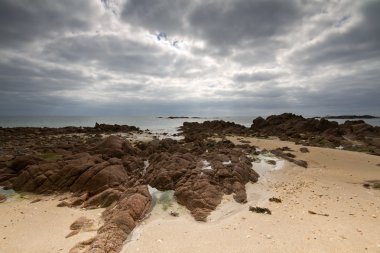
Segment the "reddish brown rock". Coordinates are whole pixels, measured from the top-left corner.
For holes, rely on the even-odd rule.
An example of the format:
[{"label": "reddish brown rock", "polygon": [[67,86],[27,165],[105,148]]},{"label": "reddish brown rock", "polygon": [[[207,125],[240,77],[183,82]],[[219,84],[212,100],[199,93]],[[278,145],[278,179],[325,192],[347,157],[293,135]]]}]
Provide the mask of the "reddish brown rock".
[{"label": "reddish brown rock", "polygon": [[0,203],[2,203],[6,201],[7,199],[7,197],[3,194],[0,193]]},{"label": "reddish brown rock", "polygon": [[178,184],[178,186],[175,190],[175,196],[179,204],[186,206],[191,212],[194,218],[199,221],[206,221],[207,216],[220,204],[223,195],[222,188],[214,182],[210,182],[208,178],[197,175],[192,175],[191,177],[182,179]]},{"label": "reddish brown rock", "polygon": [[24,156],[19,156],[15,158],[10,166],[10,169],[17,173],[19,172],[29,165],[33,165],[38,163],[43,160],[39,158],[34,156],[28,155]]},{"label": "reddish brown rock", "polygon": [[70,229],[73,230],[79,230],[93,226],[94,222],[94,220],[86,218],[85,216],[81,216],[70,225]]},{"label": "reddish brown rock", "polygon": [[140,220],[145,217],[151,208],[151,202],[152,200],[148,190],[147,186],[139,186],[130,189],[125,192],[119,202],[115,205],[107,209],[103,214],[103,216],[105,223],[98,231],[98,235],[94,239],[87,248],[85,252],[91,253],[93,252],[106,253],[113,252],[115,253],[120,252],[124,242]]},{"label": "reddish brown rock", "polygon": [[163,191],[168,190],[174,190],[175,186],[180,179],[187,173],[194,169],[195,169],[197,161],[196,157],[190,154],[171,154],[164,152],[165,153],[156,154],[152,155],[149,160],[151,164],[147,169],[146,174],[146,182],[153,187]]}]

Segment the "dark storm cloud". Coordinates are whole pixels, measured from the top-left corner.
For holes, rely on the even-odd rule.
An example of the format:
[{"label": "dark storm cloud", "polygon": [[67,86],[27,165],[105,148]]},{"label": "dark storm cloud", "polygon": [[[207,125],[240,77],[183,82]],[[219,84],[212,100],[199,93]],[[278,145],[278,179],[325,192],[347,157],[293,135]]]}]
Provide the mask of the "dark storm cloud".
[{"label": "dark storm cloud", "polygon": [[162,0],[158,1],[154,0],[128,0],[125,5],[122,12],[122,16],[123,20],[133,25],[140,26],[147,28],[153,32],[161,32],[161,31],[173,33],[183,33],[184,24],[188,9],[190,8],[192,4],[191,1],[185,0],[178,0],[174,1],[170,0]]},{"label": "dark storm cloud", "polygon": [[[89,114],[188,114],[199,115],[254,114],[258,111],[273,113],[287,111],[310,114],[339,113],[365,113],[380,114],[380,73],[380,2],[376,0],[355,1],[351,0],[312,1],[296,0],[177,0],[101,0],[95,1],[2,0],[0,6],[0,114],[68,114],[72,115]],[[167,39],[156,39],[159,32],[167,33]]]},{"label": "dark storm cloud", "polygon": [[187,75],[186,70],[187,66],[195,64],[191,60],[171,53],[165,52],[157,46],[144,44],[138,41],[123,37],[114,35],[99,35],[81,35],[61,39],[54,41],[45,46],[43,53],[48,60],[61,62],[65,64],[72,63],[92,66],[109,71],[114,71],[127,74],[135,74],[153,76],[169,76],[174,77],[179,74],[183,75]]},{"label": "dark storm cloud", "polygon": [[160,58],[160,51],[156,48],[113,35],[101,36],[103,35],[81,35],[79,36],[66,38],[55,41],[45,47],[44,52],[50,60],[57,60],[65,63],[88,64],[92,64],[100,68],[111,71],[119,71],[129,73],[139,73],[151,75],[160,75],[162,71],[159,62],[168,64],[171,59]]},{"label": "dark storm cloud", "polygon": [[45,36],[53,36],[65,32],[72,32],[81,31],[90,27],[93,22],[95,7],[91,1],[82,1],[70,0],[60,1],[38,0],[29,1],[21,0],[2,0],[0,3],[0,47],[12,47],[37,40]]},{"label": "dark storm cloud", "polygon": [[296,3],[292,1],[271,0],[267,1],[260,0],[252,1],[239,0],[235,1],[219,1],[205,1],[192,11],[189,19],[193,32],[201,38],[207,41],[210,45],[224,48],[237,47],[251,44],[253,42],[258,42],[262,43],[272,37],[281,35],[288,31],[291,26],[300,18]]},{"label": "dark storm cloud", "polygon": [[295,53],[291,58],[295,65],[304,66],[308,68],[312,68],[341,65],[350,65],[354,63],[360,64],[360,62],[367,64],[369,60],[380,62],[380,1],[373,0],[369,1],[363,1],[363,4],[356,15],[361,20],[345,31],[341,32],[339,31],[333,32],[327,36],[322,40]]},{"label": "dark storm cloud", "polygon": [[290,0],[286,1],[276,0],[255,0],[251,1],[243,0],[230,1],[222,0],[217,0],[195,1],[192,5],[190,1],[174,1],[166,0],[162,1],[146,0],[129,0],[124,7],[122,14],[123,20],[137,26],[141,26],[153,31],[162,31],[169,32],[184,36],[195,36],[207,42],[209,46],[208,51],[214,51],[217,53],[225,54],[232,48],[250,46],[254,43],[259,44],[267,43],[272,38],[282,35],[292,29],[295,24],[301,17],[301,11],[298,6],[297,1]]},{"label": "dark storm cloud", "polygon": [[237,82],[247,83],[256,82],[260,82],[269,81],[275,79],[276,79],[282,75],[280,73],[264,72],[257,72],[255,73],[242,73],[234,75],[233,80]]}]

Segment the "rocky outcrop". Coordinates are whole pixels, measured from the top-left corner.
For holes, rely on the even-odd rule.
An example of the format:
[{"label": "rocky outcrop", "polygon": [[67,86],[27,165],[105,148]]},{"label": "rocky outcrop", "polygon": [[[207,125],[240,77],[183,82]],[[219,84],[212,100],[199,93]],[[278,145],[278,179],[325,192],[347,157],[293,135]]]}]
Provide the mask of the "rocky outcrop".
[{"label": "rocky outcrop", "polygon": [[339,147],[350,150],[361,151],[376,155],[380,155],[380,127],[375,127],[368,124],[361,120],[347,121],[343,124],[328,120],[323,118],[319,119],[313,118],[304,118],[301,116],[289,113],[285,113],[280,115],[274,115],[270,116],[265,119],[261,117],[256,118],[251,126],[251,129],[256,136],[277,136],[282,140],[289,140],[301,144],[306,145],[335,148]]},{"label": "rocky outcrop", "polygon": [[250,132],[245,126],[241,125],[231,122],[227,122],[220,120],[216,120],[212,121],[204,121],[203,123],[193,122],[184,122],[182,127],[180,127],[180,130],[185,137],[185,140],[188,142],[194,141],[198,139],[203,139],[211,136],[220,135],[222,136],[230,134],[239,135],[245,135]]},{"label": "rocky outcrop", "polygon": [[72,252],[77,252],[115,253],[120,252],[124,242],[140,220],[144,218],[150,210],[152,200],[148,190],[147,186],[137,186],[124,192],[119,201],[105,210],[103,214],[104,224],[98,231],[97,236],[88,243],[80,243],[70,251]]},{"label": "rocky outcrop", "polygon": [[[110,136],[103,139],[101,136],[81,137],[65,137],[32,137],[23,147],[32,154],[25,155],[12,151],[7,158],[0,161],[0,185],[20,191],[32,192],[40,194],[59,193],[72,193],[69,197],[62,199],[58,206],[90,208],[106,208],[103,214],[104,224],[98,231],[98,235],[94,238],[77,245],[71,252],[119,252],[128,235],[152,207],[152,199],[148,189],[148,185],[161,190],[173,190],[177,202],[189,209],[195,220],[206,221],[208,216],[220,203],[224,194],[233,194],[233,198],[240,203],[248,201],[244,185],[249,182],[257,182],[258,174],[252,170],[251,159],[246,157],[253,152],[254,148],[247,145],[238,146],[227,140],[217,141],[198,138],[194,141],[178,141],[170,139],[156,140],[143,143],[131,143],[119,136]],[[68,237],[73,236],[83,230],[87,221],[83,219],[74,223]],[[242,127],[227,124],[226,126],[238,129]],[[34,142],[33,146],[28,145]]]}]

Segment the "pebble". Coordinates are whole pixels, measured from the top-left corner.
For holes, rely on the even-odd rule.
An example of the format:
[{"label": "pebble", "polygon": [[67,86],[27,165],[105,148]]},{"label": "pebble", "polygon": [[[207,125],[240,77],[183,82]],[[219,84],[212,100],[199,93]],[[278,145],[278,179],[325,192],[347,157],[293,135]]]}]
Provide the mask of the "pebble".
[{"label": "pebble", "polygon": [[271,239],[273,237],[270,235],[266,235],[267,240],[268,239]]},{"label": "pebble", "polygon": [[377,216],[376,215],[372,215],[372,218],[377,218]]},{"label": "pebble", "polygon": [[162,243],[162,240],[160,239],[157,240],[158,243]]}]

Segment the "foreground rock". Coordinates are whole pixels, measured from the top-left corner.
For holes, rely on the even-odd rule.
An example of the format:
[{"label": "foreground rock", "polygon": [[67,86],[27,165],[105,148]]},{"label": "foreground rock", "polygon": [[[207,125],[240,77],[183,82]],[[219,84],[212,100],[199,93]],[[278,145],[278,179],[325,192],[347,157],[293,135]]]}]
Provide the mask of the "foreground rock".
[{"label": "foreground rock", "polygon": [[125,191],[118,202],[111,206],[103,213],[103,217],[105,224],[98,231],[97,236],[89,241],[84,242],[77,245],[69,252],[71,253],[82,252],[95,253],[115,253],[120,252],[124,242],[140,220],[144,218],[150,210],[152,200],[148,190],[147,186],[138,186]]},{"label": "foreground rock", "polygon": [[[206,221],[208,216],[220,203],[224,194],[232,194],[236,202],[245,203],[247,199],[245,184],[249,182],[257,182],[258,174],[252,170],[252,161],[248,156],[254,151],[254,147],[246,145],[235,145],[228,141],[217,141],[197,138],[197,141],[176,141],[171,139],[155,140],[149,142],[132,144],[120,136],[109,136],[103,139],[97,137],[79,145],[70,146],[70,152],[60,156],[59,159],[49,159],[35,155],[18,155],[14,152],[11,157],[3,160],[0,172],[0,185],[20,191],[47,194],[71,193],[70,197],[61,200],[58,206],[90,208],[107,208],[103,214],[104,224],[98,231],[98,235],[92,239],[77,245],[71,252],[118,252],[129,234],[152,208],[152,199],[148,189],[148,185],[161,190],[173,190],[178,203],[188,208],[195,220]],[[75,222],[72,226],[72,231],[67,237],[73,236],[83,230],[89,223],[85,218]],[[40,145],[34,149],[40,150]]]}]

